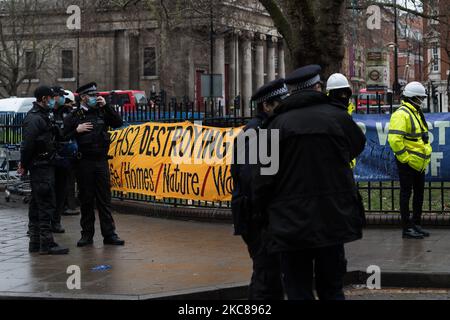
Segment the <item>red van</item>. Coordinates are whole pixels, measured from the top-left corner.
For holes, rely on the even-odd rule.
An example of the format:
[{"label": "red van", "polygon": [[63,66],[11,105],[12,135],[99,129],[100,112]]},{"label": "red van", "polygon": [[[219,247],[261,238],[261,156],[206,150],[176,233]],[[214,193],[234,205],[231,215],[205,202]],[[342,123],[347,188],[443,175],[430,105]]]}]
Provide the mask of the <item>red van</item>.
[{"label": "red van", "polygon": [[381,106],[382,113],[385,113],[390,110],[390,106],[388,104],[388,93],[386,90],[372,91],[366,89],[362,89],[359,93],[358,98],[358,104],[357,108],[359,113],[367,113],[369,106],[369,113],[378,113]]},{"label": "red van", "polygon": [[148,105],[148,100],[145,91],[133,90],[114,90],[116,91],[102,92],[98,93],[107,100],[110,104],[114,106],[118,106],[122,107],[124,112],[145,111]]},{"label": "red van", "polygon": [[[133,90],[114,90],[116,91],[100,92],[97,94],[104,97],[107,102],[113,106],[118,106],[122,108],[124,112],[146,111],[148,104],[148,100],[145,91]],[[79,94],[74,93],[75,97],[78,98]]]}]

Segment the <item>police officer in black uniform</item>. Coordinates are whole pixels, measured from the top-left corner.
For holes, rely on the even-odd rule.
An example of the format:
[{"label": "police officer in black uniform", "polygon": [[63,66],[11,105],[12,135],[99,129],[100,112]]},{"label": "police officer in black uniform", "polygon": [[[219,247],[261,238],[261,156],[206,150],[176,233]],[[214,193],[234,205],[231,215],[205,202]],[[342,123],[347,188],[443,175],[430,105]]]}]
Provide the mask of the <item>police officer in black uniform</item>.
[{"label": "police officer in black uniform", "polygon": [[[75,196],[76,192],[76,182],[75,163],[74,158],[70,163],[70,167],[67,173],[67,189],[65,205],[65,209],[62,215],[65,216],[75,216],[80,215],[80,211],[78,207],[79,206],[77,197]],[[64,107],[65,110],[63,114],[65,115],[64,118],[71,113],[67,113],[65,112],[75,110],[77,107],[75,95],[69,90],[65,90],[65,97],[66,103]],[[77,145],[73,138],[67,146],[70,148],[66,149],[69,159],[73,158],[73,151],[77,149]]]},{"label": "police officer in black uniform", "polygon": [[280,138],[279,169],[277,175],[267,176],[257,175],[254,182],[252,202],[256,210],[263,210],[268,214],[271,242],[268,251],[272,253],[280,253],[284,287],[289,300],[314,300],[313,285],[314,278],[318,296],[322,300],[338,300],[345,299],[343,291],[343,279],[346,272],[346,262],[344,244],[361,239],[364,222],[364,210],[349,163],[361,153],[365,146],[365,137],[362,131],[352,119],[342,103],[336,103],[322,91],[321,70],[320,66],[312,65],[297,70],[286,78],[286,84],[293,88],[292,93],[275,112],[276,116],[269,121],[268,130],[278,130]]},{"label": "police officer in black uniform", "polygon": [[[249,254],[253,261],[253,273],[250,286],[249,300],[282,300],[284,295],[281,278],[280,263],[278,254],[270,254],[267,249],[267,245],[270,239],[266,229],[268,221],[262,218],[264,215],[254,210],[251,205],[252,187],[252,171],[255,166],[249,163],[240,163],[238,152],[245,151],[245,157],[240,157],[247,162],[249,158],[249,150],[255,149],[249,146],[249,144],[258,143],[258,139],[254,139],[250,141],[246,139],[245,148],[240,150],[237,145],[238,139],[236,139],[235,147],[234,162],[231,169],[234,185],[232,201],[232,209],[235,231],[235,235],[241,235],[248,248]],[[252,98],[257,104],[258,115],[248,123],[243,132],[244,133],[250,130],[258,130],[274,111],[282,103],[282,99],[286,97],[288,93],[288,89],[283,79],[279,79],[269,83],[258,89]]]},{"label": "police officer in black uniform", "polygon": [[65,204],[68,192],[68,178],[74,162],[76,153],[76,145],[69,138],[64,136],[64,120],[72,111],[71,105],[66,105],[66,91],[61,87],[53,87],[52,89],[57,96],[56,106],[52,114],[52,121],[57,129],[58,135],[57,139],[58,141],[57,152],[55,164],[55,186],[58,191],[56,194],[56,210],[55,215],[52,220],[52,229],[53,233],[64,233],[65,231],[61,224],[61,217],[64,212]]},{"label": "police officer in black uniform", "polygon": [[118,237],[111,211],[111,199],[110,176],[108,161],[108,155],[110,140],[109,128],[118,128],[122,126],[123,122],[119,114],[112,109],[106,102],[104,98],[97,95],[97,83],[90,83],[77,89],[81,105],[65,119],[64,133],[69,138],[74,137],[78,145],[79,155],[79,161],[76,169],[78,178],[79,194],[81,206],[81,217],[82,237],[78,243],[79,247],[92,245],[95,231],[95,218],[94,205],[96,204],[99,214],[102,235],[106,245],[122,245],[126,243]]},{"label": "police officer in black uniform", "polygon": [[54,215],[56,210],[55,195],[55,174],[54,163],[56,152],[56,134],[49,114],[56,104],[54,91],[50,87],[42,86],[36,89],[35,94],[36,100],[31,111],[26,116],[23,126],[23,140],[21,148],[21,159],[19,171],[24,176],[28,171],[30,172],[32,193],[29,210],[29,230],[30,240],[29,249],[30,253],[35,253],[39,252],[43,255],[55,255],[68,254],[69,250],[60,246],[54,242],[53,234],[51,228],[51,220]]}]

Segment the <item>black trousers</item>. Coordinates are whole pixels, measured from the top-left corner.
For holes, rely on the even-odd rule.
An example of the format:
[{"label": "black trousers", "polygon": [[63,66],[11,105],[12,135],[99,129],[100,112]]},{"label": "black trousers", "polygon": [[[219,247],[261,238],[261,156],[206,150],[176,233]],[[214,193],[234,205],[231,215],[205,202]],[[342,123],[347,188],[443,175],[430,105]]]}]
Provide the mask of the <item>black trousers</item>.
[{"label": "black trousers", "polygon": [[253,227],[248,236],[242,237],[247,244],[250,256],[253,262],[253,272],[249,292],[249,300],[257,300],[261,301],[280,300],[284,300],[284,292],[281,278],[280,259],[279,254],[269,254],[267,247],[269,239],[267,234],[262,227],[254,226]]},{"label": "black trousers", "polygon": [[61,224],[61,217],[65,210],[67,205],[67,209],[75,210],[77,205],[76,206],[75,193],[75,184],[76,180],[75,175],[75,169],[74,165],[67,167],[55,167],[55,178],[56,200],[56,211],[54,217],[52,217],[52,226],[57,226]]},{"label": "black trousers", "polygon": [[56,208],[54,216],[52,218],[52,226],[57,226],[61,224],[61,216],[64,212],[65,204],[67,195],[68,187],[68,174],[69,168],[57,167],[55,169],[55,183],[56,195],[55,193],[56,201]]},{"label": "black trousers", "polygon": [[284,287],[289,300],[315,300],[313,289],[314,277],[317,294],[320,300],[345,300],[345,296],[343,290],[343,280],[347,270],[347,262],[345,258],[345,252],[344,245],[337,246],[281,253],[281,269],[283,276]]},{"label": "black trousers", "polygon": [[[400,180],[400,207],[403,229],[406,230],[416,225],[421,225],[424,196],[425,174],[424,172],[419,172],[413,169],[408,164],[403,164],[398,161],[397,162]],[[413,201],[413,215],[411,221],[410,210],[410,200],[414,190]]]},{"label": "black trousers", "polygon": [[116,235],[115,231],[116,229],[113,217],[111,211],[111,200],[110,177],[109,165],[107,160],[92,160],[82,159],[78,164],[76,170],[79,189],[79,195],[81,207],[81,221],[82,235],[91,238],[95,235],[95,204],[98,210],[101,228],[101,233],[104,238],[108,238]]},{"label": "black trousers", "polygon": [[67,209],[72,210],[76,210],[78,206],[76,197],[75,193],[76,193],[75,189],[76,181],[76,169],[74,165],[72,165],[69,169],[67,173],[67,192],[66,201]]},{"label": "black trousers", "polygon": [[36,245],[39,243],[41,247],[48,248],[53,242],[53,235],[51,231],[51,220],[54,215],[56,210],[55,189],[55,172],[53,166],[40,166],[36,167],[33,167],[30,171],[32,193],[29,208],[29,224],[30,242]]}]

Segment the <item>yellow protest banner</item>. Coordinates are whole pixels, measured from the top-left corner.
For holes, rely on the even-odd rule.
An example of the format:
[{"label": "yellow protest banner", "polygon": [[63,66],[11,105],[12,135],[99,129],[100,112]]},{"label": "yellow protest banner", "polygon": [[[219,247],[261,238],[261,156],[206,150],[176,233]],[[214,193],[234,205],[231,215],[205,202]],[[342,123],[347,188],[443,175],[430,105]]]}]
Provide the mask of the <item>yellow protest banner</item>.
[{"label": "yellow protest banner", "polygon": [[149,123],[129,127],[111,133],[111,144],[109,152],[112,190],[154,196],[158,198],[171,198],[206,201],[230,201],[233,184],[230,169],[232,161],[234,139],[240,132],[241,128],[220,128],[208,127],[187,122],[173,124]]}]

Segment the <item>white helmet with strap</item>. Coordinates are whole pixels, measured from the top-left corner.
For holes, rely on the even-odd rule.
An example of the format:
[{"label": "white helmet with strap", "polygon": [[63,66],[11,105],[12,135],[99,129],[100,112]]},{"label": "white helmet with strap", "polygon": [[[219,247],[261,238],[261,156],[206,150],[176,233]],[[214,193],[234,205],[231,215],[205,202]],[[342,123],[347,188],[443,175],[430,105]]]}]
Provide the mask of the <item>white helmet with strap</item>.
[{"label": "white helmet with strap", "polygon": [[72,91],[68,90],[65,90],[65,98],[70,101],[73,102],[75,102],[75,97]]},{"label": "white helmet with strap", "polygon": [[404,89],[403,94],[404,97],[412,98],[415,97],[420,97],[424,98],[428,96],[427,95],[425,87],[419,82],[412,82],[408,84],[407,84]]},{"label": "white helmet with strap", "polygon": [[327,90],[328,92],[334,90],[348,88],[350,89],[351,87],[349,83],[347,78],[342,74],[338,73],[334,73],[336,74],[331,75],[327,82]]}]

